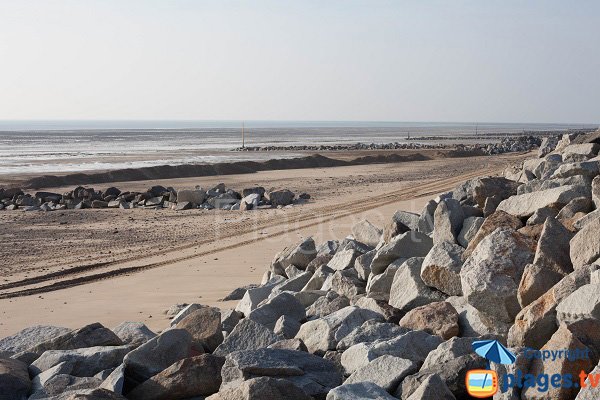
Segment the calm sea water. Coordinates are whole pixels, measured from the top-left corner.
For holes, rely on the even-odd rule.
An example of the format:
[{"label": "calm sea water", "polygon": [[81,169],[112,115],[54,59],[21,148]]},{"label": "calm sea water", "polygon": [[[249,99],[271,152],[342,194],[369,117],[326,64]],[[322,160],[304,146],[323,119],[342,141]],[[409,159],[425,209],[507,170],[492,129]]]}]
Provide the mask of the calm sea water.
[{"label": "calm sea water", "polygon": [[[0,121],[0,174],[27,173],[35,174],[127,168],[168,164],[205,163],[241,160],[257,160],[273,157],[267,154],[240,153],[227,151],[241,145],[241,121]],[[291,121],[246,121],[245,126],[246,146],[325,144],[352,143],[384,143],[404,141],[408,133],[412,136],[444,136],[465,135],[486,134],[542,130],[562,130],[585,127],[580,124],[501,124],[397,122]],[[288,153],[280,156],[292,157],[298,154]]]}]

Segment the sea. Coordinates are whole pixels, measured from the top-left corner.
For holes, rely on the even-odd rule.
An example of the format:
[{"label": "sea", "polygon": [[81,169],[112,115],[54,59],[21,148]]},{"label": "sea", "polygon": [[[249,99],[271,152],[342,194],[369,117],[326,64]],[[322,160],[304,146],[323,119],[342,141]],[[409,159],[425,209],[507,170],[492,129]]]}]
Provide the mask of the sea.
[{"label": "sea", "polygon": [[[170,164],[210,163],[274,158],[273,154],[262,152],[236,152],[230,151],[242,145],[242,123],[246,146],[270,146],[404,142],[409,135],[413,139],[424,136],[433,137],[471,136],[479,137],[501,133],[594,128],[594,125],[574,124],[467,123],[351,121],[161,121],[107,121],[61,121],[0,121],[0,175],[65,173],[70,172],[133,168]],[[293,152],[277,154],[278,158],[299,156]]]}]

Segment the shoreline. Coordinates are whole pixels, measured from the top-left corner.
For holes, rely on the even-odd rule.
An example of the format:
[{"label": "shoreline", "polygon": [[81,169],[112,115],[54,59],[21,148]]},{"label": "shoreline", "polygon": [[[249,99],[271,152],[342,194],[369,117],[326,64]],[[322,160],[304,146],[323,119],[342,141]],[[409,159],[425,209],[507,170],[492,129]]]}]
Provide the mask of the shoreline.
[{"label": "shoreline", "polygon": [[267,154],[272,151],[291,151],[298,152],[317,151],[317,153],[300,157],[284,158],[272,158],[265,161],[235,161],[215,163],[163,165],[109,170],[100,172],[94,171],[57,174],[31,175],[14,175],[2,185],[2,178],[0,174],[0,187],[31,189],[39,189],[70,185],[82,185],[139,180],[152,180],[185,177],[197,177],[251,173],[255,173],[259,171],[307,168],[324,168],[355,165],[366,165],[376,163],[394,163],[429,159],[440,157],[460,157],[499,154],[511,152],[523,152],[532,150],[538,147],[542,141],[541,137],[519,135],[502,139],[499,143],[456,144],[451,146],[439,144],[422,144],[412,143],[406,144],[394,143],[379,145],[367,145],[363,144],[328,146],[288,146],[263,148],[247,147],[238,151],[234,149],[235,153],[248,152]]}]

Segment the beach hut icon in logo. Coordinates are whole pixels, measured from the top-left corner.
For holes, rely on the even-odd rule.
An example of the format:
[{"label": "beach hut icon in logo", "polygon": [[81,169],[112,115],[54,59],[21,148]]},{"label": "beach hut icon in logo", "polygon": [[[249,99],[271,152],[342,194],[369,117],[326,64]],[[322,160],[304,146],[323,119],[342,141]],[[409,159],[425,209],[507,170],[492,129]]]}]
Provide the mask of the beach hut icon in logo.
[{"label": "beach hut icon in logo", "polygon": [[473,342],[472,347],[477,354],[487,359],[487,369],[479,369],[467,371],[466,379],[466,387],[469,395],[476,398],[487,398],[493,396],[498,390],[498,377],[496,372],[490,369],[490,362],[505,364],[511,364],[515,362],[516,358],[509,350],[496,340],[483,340]]}]

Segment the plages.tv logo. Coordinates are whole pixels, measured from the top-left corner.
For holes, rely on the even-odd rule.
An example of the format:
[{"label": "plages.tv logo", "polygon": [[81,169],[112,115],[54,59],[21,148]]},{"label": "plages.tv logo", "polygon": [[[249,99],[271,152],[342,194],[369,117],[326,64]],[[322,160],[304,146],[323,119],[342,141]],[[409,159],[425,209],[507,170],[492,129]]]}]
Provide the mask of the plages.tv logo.
[{"label": "plages.tv logo", "polygon": [[516,358],[509,350],[496,340],[482,340],[473,342],[472,346],[474,351],[479,355],[483,357],[487,360],[487,369],[478,369],[468,371],[465,380],[467,392],[470,396],[477,398],[488,398],[497,393],[499,385],[497,373],[491,369],[490,362],[505,364],[511,364],[515,362]]}]

